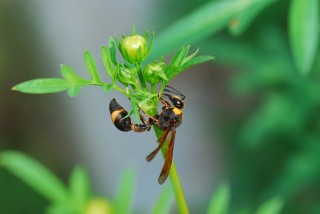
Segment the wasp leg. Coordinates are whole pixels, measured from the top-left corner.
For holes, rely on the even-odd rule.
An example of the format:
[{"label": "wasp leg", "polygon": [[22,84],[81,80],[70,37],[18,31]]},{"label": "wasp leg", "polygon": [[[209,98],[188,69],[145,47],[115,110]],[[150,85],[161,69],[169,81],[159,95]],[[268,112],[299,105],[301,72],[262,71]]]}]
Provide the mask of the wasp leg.
[{"label": "wasp leg", "polygon": [[158,95],[158,98],[163,105],[164,105],[163,109],[165,109],[167,107],[171,107],[171,106],[168,102]]},{"label": "wasp leg", "polygon": [[148,131],[149,131],[152,125],[153,124],[148,123],[142,115],[141,114],[139,115],[142,122],[142,124],[132,124],[131,127],[133,131],[138,132],[143,132],[147,130]]}]

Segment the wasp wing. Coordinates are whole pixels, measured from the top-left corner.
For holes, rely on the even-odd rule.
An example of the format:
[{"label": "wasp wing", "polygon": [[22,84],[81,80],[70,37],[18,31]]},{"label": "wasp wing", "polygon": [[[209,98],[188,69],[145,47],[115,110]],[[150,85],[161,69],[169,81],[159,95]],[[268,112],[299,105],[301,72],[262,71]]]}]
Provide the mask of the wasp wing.
[{"label": "wasp wing", "polygon": [[161,137],[158,141],[159,143],[157,148],[146,157],[146,160],[149,162],[154,158],[163,145],[164,141],[165,143],[165,139],[166,139],[169,132],[173,125],[173,123],[170,123],[169,127],[166,129]]},{"label": "wasp wing", "polygon": [[167,178],[169,174],[172,162],[173,152],[175,138],[176,130],[173,130],[171,134],[168,146],[168,151],[167,149],[166,155],[165,162],[159,177],[158,180],[159,184],[163,184]]}]

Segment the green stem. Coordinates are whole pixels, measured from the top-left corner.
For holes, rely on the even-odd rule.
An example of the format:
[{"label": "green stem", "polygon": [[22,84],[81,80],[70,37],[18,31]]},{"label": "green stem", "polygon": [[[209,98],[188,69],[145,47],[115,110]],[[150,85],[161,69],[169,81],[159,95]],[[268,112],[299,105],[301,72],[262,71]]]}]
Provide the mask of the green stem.
[{"label": "green stem", "polygon": [[[185,197],[183,192],[182,185],[181,185],[177,170],[176,169],[174,161],[172,161],[171,169],[169,174],[172,186],[175,196],[178,208],[180,213],[183,214],[188,214],[189,212]],[[155,127],[154,129],[158,140],[161,137],[163,132],[157,128]],[[167,142],[165,142],[162,148],[161,148],[164,159],[165,157],[165,149]]]},{"label": "green stem", "polygon": [[155,84],[151,84],[151,92],[152,94],[156,94],[156,85]]},{"label": "green stem", "polygon": [[148,91],[148,89],[146,85],[146,83],[143,77],[141,68],[140,64],[136,64],[137,71],[140,82],[141,85],[143,90],[146,91]]}]

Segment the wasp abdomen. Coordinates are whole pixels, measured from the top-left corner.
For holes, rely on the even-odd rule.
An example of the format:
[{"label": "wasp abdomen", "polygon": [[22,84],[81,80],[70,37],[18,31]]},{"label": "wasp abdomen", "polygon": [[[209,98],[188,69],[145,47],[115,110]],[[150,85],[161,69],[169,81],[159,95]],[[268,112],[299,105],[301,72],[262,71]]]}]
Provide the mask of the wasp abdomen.
[{"label": "wasp abdomen", "polygon": [[120,104],[119,105],[115,99],[113,99],[110,101],[109,108],[112,121],[117,128],[122,131],[128,131],[132,130],[132,124],[131,119],[132,118],[128,117],[128,113]]}]

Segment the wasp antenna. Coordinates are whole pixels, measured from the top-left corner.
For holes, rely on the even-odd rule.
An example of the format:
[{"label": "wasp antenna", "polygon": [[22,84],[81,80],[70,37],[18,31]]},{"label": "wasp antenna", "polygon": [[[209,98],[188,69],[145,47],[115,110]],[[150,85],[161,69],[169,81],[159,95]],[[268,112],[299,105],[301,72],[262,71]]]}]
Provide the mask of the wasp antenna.
[{"label": "wasp antenna", "polygon": [[[185,95],[184,95],[176,89],[171,86],[167,85],[164,90],[164,91],[175,94],[180,96],[183,101],[185,99]],[[172,90],[169,90],[170,89]]]}]

